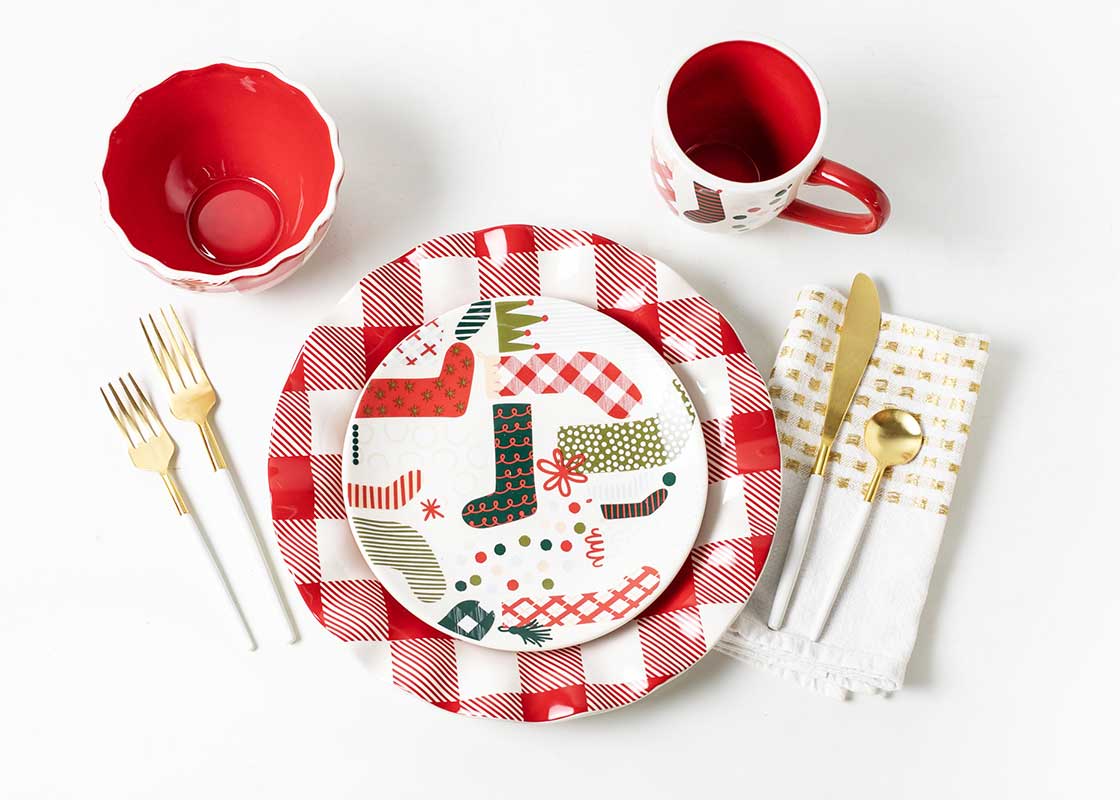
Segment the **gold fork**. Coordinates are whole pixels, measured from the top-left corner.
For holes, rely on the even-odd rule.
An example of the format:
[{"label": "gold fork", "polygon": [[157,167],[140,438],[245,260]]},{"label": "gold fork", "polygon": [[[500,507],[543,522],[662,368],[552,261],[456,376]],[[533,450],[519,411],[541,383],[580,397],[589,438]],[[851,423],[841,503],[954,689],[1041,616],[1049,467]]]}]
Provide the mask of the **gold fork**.
[{"label": "gold fork", "polygon": [[250,650],[256,650],[255,639],[226,575],[209,540],[191,513],[174,478],[169,471],[175,451],[175,445],[148,399],[130,372],[131,391],[123,378],[117,379],[127,404],[111,382],[107,387],[115,402],[111,402],[103,387],[99,390],[111,415],[128,444],[128,451],[133,464],[140,469],[158,473],[170,495],[180,518],[198,536],[239,619],[249,643]]},{"label": "gold fork", "polygon": [[159,312],[163,322],[163,331],[152,314],[148,314],[148,325],[141,317],[140,324],[152,356],[156,362],[171,392],[170,408],[174,417],[195,424],[200,432],[214,471],[224,474],[230,491],[241,508],[245,524],[256,546],[263,566],[269,578],[277,602],[285,618],[292,644],[299,639],[298,630],[259,530],[238,483],[229,468],[210,419],[211,414],[217,402],[217,394],[173,307],[169,307],[170,318],[165,310]]}]

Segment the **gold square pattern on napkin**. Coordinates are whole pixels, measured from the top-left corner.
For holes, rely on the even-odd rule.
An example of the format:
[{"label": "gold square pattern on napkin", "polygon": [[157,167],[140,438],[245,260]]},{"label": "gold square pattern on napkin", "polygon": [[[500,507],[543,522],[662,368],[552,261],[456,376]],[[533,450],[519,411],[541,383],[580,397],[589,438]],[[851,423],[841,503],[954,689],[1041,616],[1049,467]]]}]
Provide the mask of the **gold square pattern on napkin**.
[{"label": "gold square pattern on napkin", "polygon": [[[976,335],[961,334],[938,326],[883,313],[879,341],[866,372],[837,435],[825,479],[828,485],[863,493],[876,467],[861,442],[866,419],[886,405],[908,410],[919,417],[927,441],[913,463],[891,470],[882,482],[878,501],[911,506],[943,515],[947,513],[989,350],[989,341]],[[828,387],[845,300],[841,293],[822,287],[806,287],[799,292],[797,305],[769,379],[783,456],[783,468],[808,476],[816,453],[825,414]]]}]

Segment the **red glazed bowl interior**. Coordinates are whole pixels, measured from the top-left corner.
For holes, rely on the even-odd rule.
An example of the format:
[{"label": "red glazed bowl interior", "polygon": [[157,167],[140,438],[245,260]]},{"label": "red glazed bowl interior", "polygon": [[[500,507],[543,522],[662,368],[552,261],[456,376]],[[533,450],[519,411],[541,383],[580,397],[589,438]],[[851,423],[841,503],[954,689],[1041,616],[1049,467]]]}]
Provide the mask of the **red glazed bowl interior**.
[{"label": "red glazed bowl interior", "polygon": [[305,93],[264,69],[221,63],[176,74],[138,95],[122,122],[111,133],[103,174],[109,214],[138,251],[176,271],[228,277],[230,272],[258,267],[301,243],[330,200],[336,160],[332,145],[333,133],[323,115]]}]

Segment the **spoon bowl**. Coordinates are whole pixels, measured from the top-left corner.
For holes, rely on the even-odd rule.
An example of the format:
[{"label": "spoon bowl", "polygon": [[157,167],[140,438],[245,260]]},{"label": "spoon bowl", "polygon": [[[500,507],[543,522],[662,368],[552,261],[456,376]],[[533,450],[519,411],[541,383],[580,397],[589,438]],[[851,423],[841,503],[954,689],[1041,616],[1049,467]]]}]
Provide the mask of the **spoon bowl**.
[{"label": "spoon bowl", "polygon": [[875,413],[867,422],[865,428],[865,440],[867,448],[880,464],[887,466],[895,466],[907,463],[915,457],[922,444],[924,437],[919,421],[912,413],[894,408],[886,408]]},{"label": "spoon bowl", "polygon": [[865,500],[869,501],[874,498],[883,474],[889,468],[907,463],[913,460],[924,442],[924,437],[920,423],[916,416],[909,412],[895,408],[885,408],[875,413],[866,423],[864,433],[865,446],[877,462],[878,466],[874,477],[865,495]]}]

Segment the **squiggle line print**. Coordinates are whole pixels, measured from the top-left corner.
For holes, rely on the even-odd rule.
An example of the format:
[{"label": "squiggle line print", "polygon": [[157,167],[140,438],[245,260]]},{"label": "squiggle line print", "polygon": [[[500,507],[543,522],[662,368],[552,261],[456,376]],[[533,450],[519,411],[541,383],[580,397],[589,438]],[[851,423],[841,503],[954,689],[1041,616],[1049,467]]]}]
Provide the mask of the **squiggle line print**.
[{"label": "squiggle line print", "polygon": [[600,533],[600,529],[596,527],[591,529],[583,539],[588,546],[585,556],[592,562],[592,566],[597,568],[602,567],[605,558],[604,554],[603,539]]}]

